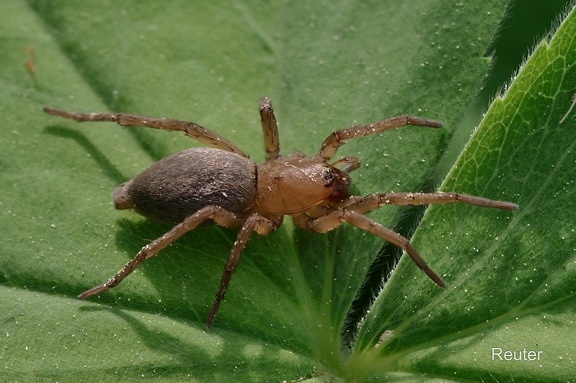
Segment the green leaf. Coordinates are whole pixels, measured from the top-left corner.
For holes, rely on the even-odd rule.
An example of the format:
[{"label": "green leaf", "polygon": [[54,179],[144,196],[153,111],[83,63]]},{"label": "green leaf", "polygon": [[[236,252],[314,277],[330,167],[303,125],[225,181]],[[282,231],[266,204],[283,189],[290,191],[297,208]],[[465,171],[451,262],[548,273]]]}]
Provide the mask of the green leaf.
[{"label": "green leaf", "polygon": [[[477,329],[489,337],[510,339],[503,347],[531,347],[518,335],[536,327],[550,343],[565,336],[572,323],[564,323],[571,300],[569,248],[574,248],[570,228],[570,143],[567,136],[575,118],[553,125],[567,110],[574,90],[568,60],[552,65],[556,77],[524,80],[531,102],[497,118],[499,129],[482,126],[442,188],[519,201],[523,210],[513,214],[463,206],[431,208],[413,241],[434,268],[445,275],[451,287],[441,292],[410,264],[402,263],[366,318],[350,359],[340,336],[349,310],[384,242],[347,225],[323,236],[293,229],[289,221],[270,237],[252,237],[211,331],[203,326],[236,232],[211,226],[190,233],[144,265],[114,289],[86,302],[75,300],[77,294],[108,279],[143,246],[169,229],[128,212],[114,211],[110,191],[158,159],[198,143],[177,134],[98,123],[80,125],[43,114],[41,107],[51,106],[73,111],[119,111],[192,120],[227,137],[260,162],[264,159],[256,101],[265,94],[272,98],[279,123],[283,154],[297,149],[313,155],[326,136],[336,129],[400,114],[415,114],[444,121],[442,131],[411,127],[348,143],[338,154],[360,156],[364,165],[353,173],[356,193],[423,190],[450,141],[463,126],[459,124],[481,85],[489,63],[482,57],[503,14],[505,0],[495,0],[473,4],[440,1],[416,2],[244,3],[213,2],[200,5],[185,1],[145,2],[7,1],[0,4],[3,133],[0,137],[0,228],[3,240],[0,255],[0,324],[4,338],[0,359],[5,381],[70,380],[119,380],[274,381],[338,377],[418,379],[422,373],[449,380],[511,376],[567,379],[563,367],[570,364],[570,349],[563,356],[538,337],[546,356],[562,359],[557,370],[546,367],[536,374],[518,364],[491,365],[487,356],[472,360],[482,350]],[[369,216],[391,227],[399,226],[404,209],[389,207]],[[394,329],[394,337],[376,350],[372,347],[385,329]],[[493,283],[505,298],[488,311]],[[543,52],[573,52],[563,39],[564,48],[541,47]],[[467,351],[460,356],[444,357],[459,347]],[[510,92],[498,105],[511,103]],[[496,268],[485,268],[493,256]],[[548,221],[560,217],[559,226]]]},{"label": "green leaf", "polygon": [[[362,326],[350,367],[355,370],[364,368],[375,373],[384,369],[419,372],[441,377],[464,376],[483,381],[513,379],[517,381],[569,381],[574,375],[576,347],[569,340],[575,331],[574,316],[576,309],[576,259],[574,255],[574,177],[576,122],[571,106],[576,87],[576,13],[572,10],[550,41],[540,43],[505,93],[493,102],[479,127],[443,184],[440,188],[517,201],[521,208],[514,214],[498,213],[468,206],[430,207],[413,238],[413,244],[434,256],[429,258],[436,269],[443,271],[449,287],[444,291],[439,291],[421,279],[410,262],[402,261],[389,284],[383,289]],[[387,338],[375,348],[378,338],[386,331]]]}]

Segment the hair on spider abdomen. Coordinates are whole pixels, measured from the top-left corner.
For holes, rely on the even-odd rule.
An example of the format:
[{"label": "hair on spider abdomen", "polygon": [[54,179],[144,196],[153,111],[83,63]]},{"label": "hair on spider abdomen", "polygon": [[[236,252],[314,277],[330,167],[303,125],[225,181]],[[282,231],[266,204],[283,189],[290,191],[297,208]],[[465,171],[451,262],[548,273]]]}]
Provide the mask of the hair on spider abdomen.
[{"label": "hair on spider abdomen", "polygon": [[215,205],[234,213],[243,213],[252,207],[256,196],[257,176],[255,164],[251,160],[234,153],[214,148],[192,148],[171,155],[155,163],[141,173],[132,180],[115,189],[113,196],[117,209],[133,209],[144,216],[159,222],[174,225],[182,222],[189,216],[208,205]]}]

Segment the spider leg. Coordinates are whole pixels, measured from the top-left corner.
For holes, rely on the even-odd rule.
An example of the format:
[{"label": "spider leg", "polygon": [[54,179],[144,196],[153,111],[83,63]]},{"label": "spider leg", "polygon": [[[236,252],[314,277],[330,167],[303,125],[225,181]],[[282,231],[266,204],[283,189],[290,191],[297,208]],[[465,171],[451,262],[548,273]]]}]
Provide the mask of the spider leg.
[{"label": "spider leg", "polygon": [[333,211],[323,216],[316,218],[307,217],[303,214],[293,217],[295,224],[299,227],[319,233],[324,233],[335,229],[346,221],[387,241],[406,251],[419,268],[423,270],[436,284],[442,287],[446,286],[444,281],[430,268],[415,248],[409,243],[408,239],[376,222],[353,210],[348,210],[344,208]]},{"label": "spider leg", "polygon": [[276,229],[277,225],[270,220],[257,214],[251,214],[246,220],[235,242],[227,262],[225,268],[216,297],[206,323],[206,327],[210,327],[219,309],[220,305],[226,294],[232,275],[235,271],[239,263],[243,251],[253,231],[257,231],[260,235],[267,235]]},{"label": "spider leg", "polygon": [[372,220],[363,215],[385,204],[402,205],[420,205],[429,204],[464,203],[484,207],[496,208],[506,210],[514,210],[518,208],[516,204],[509,202],[492,200],[480,197],[456,193],[438,193],[389,193],[373,194],[363,197],[353,196],[342,202],[333,206],[327,206],[321,209],[317,209],[312,216],[304,213],[292,216],[295,225],[301,228],[321,233],[328,232],[340,226],[342,222],[346,221],[358,227],[384,239],[406,251],[417,265],[421,269],[436,283],[441,287],[445,287],[445,283],[427,264],[415,248],[409,243],[408,239]]},{"label": "spider leg", "polygon": [[390,193],[383,193],[373,194],[363,197],[352,197],[345,201],[343,206],[338,206],[363,214],[376,209],[385,204],[396,205],[417,205],[438,204],[463,203],[483,207],[496,208],[504,210],[514,210],[518,209],[518,205],[510,202],[493,200],[481,197],[451,192],[417,193],[392,192]]},{"label": "spider leg", "polygon": [[270,99],[268,97],[264,97],[259,100],[259,108],[266,152],[266,159],[276,159],[279,155],[279,137],[277,124]]},{"label": "spider leg", "polygon": [[392,129],[410,125],[434,128],[439,128],[443,125],[439,122],[416,117],[403,115],[368,124],[354,126],[349,128],[339,130],[334,132],[326,138],[322,144],[318,155],[326,162],[330,160],[336,154],[338,147],[343,145],[345,140],[362,137]]},{"label": "spider leg", "polygon": [[351,211],[344,210],[344,213],[342,219],[385,240],[397,246],[407,252],[408,254],[420,269],[424,271],[439,287],[446,287],[445,283],[427,264],[418,252],[409,242],[405,237],[358,213]]},{"label": "spider leg", "polygon": [[101,121],[114,122],[122,126],[143,127],[172,131],[181,131],[186,135],[195,139],[209,146],[228,151],[233,152],[247,158],[249,157],[239,148],[234,144],[218,134],[192,122],[167,118],[156,118],[131,114],[121,113],[71,113],[51,108],[45,107],[43,112],[56,116],[73,120],[80,122],[95,121]]},{"label": "spider leg", "polygon": [[213,219],[218,225],[228,227],[234,227],[242,224],[243,219],[228,211],[216,206],[208,206],[201,209],[176,226],[159,238],[151,242],[145,246],[116,274],[105,283],[88,290],[77,296],[80,299],[85,299],[97,295],[114,287],[119,284],[122,280],[135,270],[138,266],[146,260],[156,255],[162,250],[171,244],[187,232],[193,230],[204,221],[207,219]]}]

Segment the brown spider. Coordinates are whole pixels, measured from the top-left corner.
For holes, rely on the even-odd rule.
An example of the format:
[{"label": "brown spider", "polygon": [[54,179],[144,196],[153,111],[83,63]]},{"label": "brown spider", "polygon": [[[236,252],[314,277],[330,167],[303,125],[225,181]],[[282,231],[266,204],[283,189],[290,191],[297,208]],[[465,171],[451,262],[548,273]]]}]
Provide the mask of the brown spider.
[{"label": "brown spider", "polygon": [[350,173],[361,165],[357,157],[343,157],[329,164],[340,146],[348,139],[361,137],[408,125],[439,128],[442,123],[417,117],[400,116],[369,124],[355,126],[334,132],[325,139],[318,154],[311,157],[297,151],[287,157],[279,155],[279,142],[277,125],[270,100],[266,96],[259,101],[259,107],[267,157],[264,164],[256,164],[238,147],[216,133],[191,122],[165,118],[156,118],[120,113],[71,113],[44,107],[46,113],[78,121],[110,121],[125,126],[137,126],[182,132],[213,148],[193,148],[181,151],[157,162],[137,176],[114,190],[113,197],[116,209],[133,209],[148,218],[175,226],[162,236],[146,245],[115,275],[104,284],[86,291],[77,297],[84,300],[114,287],[146,260],[154,256],[187,232],[196,228],[207,219],[221,226],[240,230],[227,262],[214,303],[205,324],[211,326],[228,288],[231,277],[239,262],[241,254],[253,232],[267,236],[281,225],[285,214],[290,216],[297,227],[319,233],[328,232],[347,222],[386,240],[406,251],[418,266],[438,285],[444,287],[445,283],[426,263],[405,237],[363,215],[386,204],[403,205],[439,204],[460,202],[480,206],[511,210],[519,208],[516,204],[456,193],[377,193],[362,197],[349,195]]}]

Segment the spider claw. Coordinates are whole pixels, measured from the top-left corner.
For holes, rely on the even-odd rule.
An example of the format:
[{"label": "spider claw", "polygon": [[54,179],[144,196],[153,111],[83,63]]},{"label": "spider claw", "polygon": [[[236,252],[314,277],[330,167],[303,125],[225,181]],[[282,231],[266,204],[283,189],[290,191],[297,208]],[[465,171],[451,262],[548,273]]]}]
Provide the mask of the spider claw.
[{"label": "spider claw", "polygon": [[219,309],[219,308],[221,301],[222,300],[216,300],[213,305],[210,312],[205,324],[207,328],[210,328],[212,324]]},{"label": "spider claw", "polygon": [[446,286],[446,284],[443,279],[439,276],[433,271],[429,268],[423,271],[439,286],[443,288],[447,287]]},{"label": "spider claw", "polygon": [[99,294],[104,291],[108,290],[109,288],[105,283],[104,285],[100,285],[93,288],[85,291],[77,296],[77,299],[84,300],[91,297]]}]

